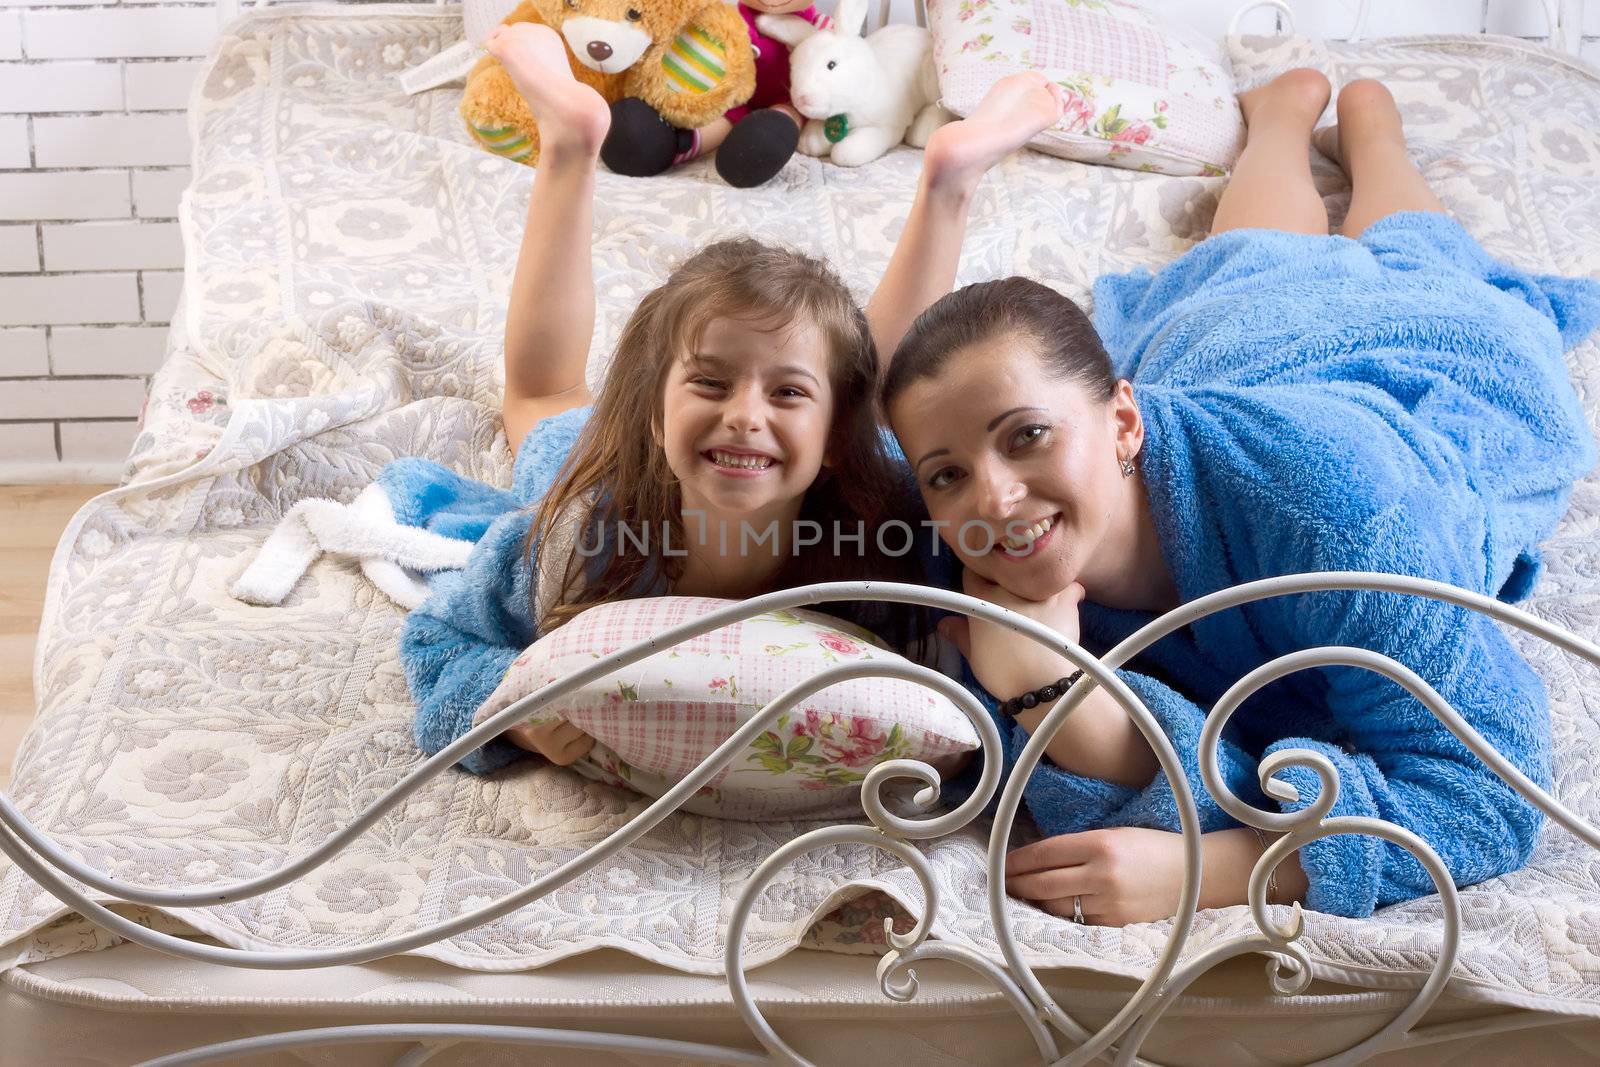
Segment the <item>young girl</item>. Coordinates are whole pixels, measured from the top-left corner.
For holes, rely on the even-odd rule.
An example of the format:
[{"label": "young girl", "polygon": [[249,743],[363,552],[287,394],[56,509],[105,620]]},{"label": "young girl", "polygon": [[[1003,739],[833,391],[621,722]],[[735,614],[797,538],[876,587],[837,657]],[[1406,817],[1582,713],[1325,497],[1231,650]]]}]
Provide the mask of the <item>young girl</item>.
[{"label": "young girl", "polygon": [[[881,395],[932,516],[954,531],[971,522],[990,531],[991,551],[953,540],[969,592],[1026,614],[1100,651],[1162,612],[1220,589],[1278,574],[1332,570],[1381,571],[1435,579],[1510,601],[1527,596],[1538,569],[1538,545],[1560,519],[1573,483],[1594,465],[1595,451],[1561,356],[1600,321],[1600,285],[1527,273],[1492,259],[1448,216],[1408,157],[1398,110],[1382,84],[1358,80],[1339,95],[1339,127],[1316,135],[1316,147],[1343,164],[1353,188],[1341,234],[1332,236],[1308,166],[1314,125],[1331,92],[1322,74],[1298,69],[1240,97],[1249,137],[1216,213],[1211,237],[1162,270],[1103,277],[1095,287],[1095,326],[1065,297],[1024,278],[982,283],[951,294],[968,200],[984,170],[1054,116],[1058,105],[1041,81],[1002,84],[978,115],[940,130],[928,146],[917,203],[868,314],[881,350],[894,352]],[[1200,906],[1245,904],[1248,874],[1267,842],[1218,807],[1199,774],[1196,746],[1208,709],[1250,669],[1304,647],[1355,646],[1388,655],[1419,674],[1500,752],[1546,789],[1550,783],[1548,707],[1539,679],[1490,619],[1425,598],[1356,591],[1273,598],[1209,617],[1156,644],[1119,674],[1160,721],[1181,759],[1205,829]],[[1233,718],[1219,748],[1220,773],[1241,800],[1272,811],[1255,778],[1262,757],[1288,748],[1317,751],[1336,767],[1340,791],[1331,815],[1382,818],[1422,836],[1464,886],[1519,868],[1531,854],[1543,817],[1404,690],[1373,671],[1339,666],[1295,673],[1254,695]],[[1023,791],[1026,805],[1047,838],[1009,854],[1007,891],[1075,920],[1117,925],[1172,916],[1185,870],[1173,791],[1142,736],[1106,691],[1092,690],[1063,724]],[[1346,833],[1311,841],[1278,867],[1270,900],[1352,917],[1434,892],[1433,881],[1411,853],[1375,837]],[[1070,662],[992,625],[953,619],[946,624],[986,692],[1008,703],[1073,673]],[[1052,690],[999,719],[1008,767],[1055,698]],[[1278,772],[1298,790],[1297,811],[1321,791],[1308,767]]]},{"label": "young girl", "polygon": [[[742,238],[714,244],[689,259],[642,302],[625,327],[609,373],[590,414],[584,371],[595,317],[590,247],[596,162],[610,116],[602,98],[570,76],[561,39],[546,26],[519,23],[500,27],[486,43],[527,99],[540,128],[541,156],[507,314],[503,418],[516,458],[515,493],[538,508],[504,514],[480,538],[465,569],[442,579],[406,623],[400,654],[419,710],[415,733],[422,749],[434,753],[471,728],[474,713],[524,646],[592,604],[629,597],[671,594],[739,599],[806,582],[872,577],[917,581],[920,571],[913,557],[889,558],[876,551],[876,526],[915,504],[914,493],[889,465],[875,415],[876,356],[865,319],[836,275],[816,259]],[[468,770],[487,773],[528,749],[563,765],[585,754],[593,741],[570,724],[557,721],[538,727],[518,726],[461,762]],[[825,531],[866,523],[857,553],[836,555],[828,535],[811,552],[795,530],[809,520]],[[873,609],[854,614],[857,622],[902,640],[911,614]]]}]

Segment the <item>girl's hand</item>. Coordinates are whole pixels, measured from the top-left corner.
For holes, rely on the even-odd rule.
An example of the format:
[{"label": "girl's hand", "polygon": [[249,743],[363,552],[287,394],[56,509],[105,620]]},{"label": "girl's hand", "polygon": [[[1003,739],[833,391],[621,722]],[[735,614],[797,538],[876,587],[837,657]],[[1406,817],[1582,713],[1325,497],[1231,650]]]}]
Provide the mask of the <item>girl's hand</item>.
[{"label": "girl's hand", "polygon": [[1074,897],[1079,898],[1085,921],[1096,925],[1119,926],[1174,917],[1180,900],[1185,869],[1182,834],[1152,829],[1121,827],[1054,836],[1009,852],[1005,867],[1007,894],[1028,900],[1050,913],[1068,918],[1074,917]]},{"label": "girl's hand", "polygon": [[[952,616],[940,621],[939,631],[956,644],[967,659],[977,679],[991,695],[1003,701],[1052,683],[1077,669],[1068,659],[1028,638],[998,625],[963,616]],[[1026,601],[967,569],[963,577],[963,591],[1047,625],[1075,643],[1080,637],[1079,606],[1085,595],[1084,587],[1075,582],[1045,601]]]},{"label": "girl's hand", "polygon": [[526,722],[508,729],[501,736],[520,747],[543,756],[555,765],[569,765],[587,753],[594,746],[594,738],[563,719],[549,719],[539,722]]}]

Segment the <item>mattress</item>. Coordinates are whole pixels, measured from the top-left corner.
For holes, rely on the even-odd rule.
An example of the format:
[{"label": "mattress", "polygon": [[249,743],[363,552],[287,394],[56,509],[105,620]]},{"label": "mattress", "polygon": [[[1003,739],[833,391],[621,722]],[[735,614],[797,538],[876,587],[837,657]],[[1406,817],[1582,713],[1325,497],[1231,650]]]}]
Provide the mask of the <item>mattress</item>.
[{"label": "mattress", "polygon": [[[392,647],[401,616],[345,562],[323,560],[283,608],[245,608],[224,592],[279,515],[307,495],[350,500],[389,458],[417,454],[504,485],[511,459],[497,420],[498,338],[532,173],[471,145],[447,88],[406,97],[394,76],[457,40],[461,21],[450,9],[376,5],[256,10],[232,25],[199,80],[193,102],[194,182],[182,204],[187,274],[180,314],[123,487],[92,502],[71,523],[53,563],[34,679],[40,713],[18,756],[11,793],[18,807],[76,858],[133,883],[184,886],[247,878],[300,857],[384,793],[419,761],[409,735],[410,704]],[[467,1009],[656,1026],[742,1042],[721,984],[721,938],[740,888],[763,858],[811,824],[726,824],[687,815],[671,818],[612,864],[502,918],[409,955],[284,976],[169,960],[83,921],[9,863],[0,868],[0,956],[8,1007],[6,1057],[52,1035],[95,1031],[84,1012],[196,1013],[269,1029],[371,1009],[411,1022],[430,1009],[461,1020]],[[1242,81],[1307,61],[1339,77],[1382,76],[1405,109],[1416,153],[1439,196],[1492,253],[1529,268],[1600,276],[1600,77],[1563,56],[1511,40],[1430,38],[1331,46],[1300,40],[1232,42]],[[642,802],[550,767],[479,778],[445,771],[326,865],[283,889],[208,909],[119,908],[149,927],[241,948],[355,949],[496,900],[625,823]],[[829,257],[863,300],[881,272],[914,192],[919,154],[902,148],[856,171],[798,159],[764,190],[730,191],[704,160],[647,183],[600,175],[595,248],[599,320],[589,377],[597,381],[626,314],[676,260],[715,235],[751,230]],[[791,1032],[859,1054],[872,1039],[840,1022],[855,1011],[962,1062],[963,1050],[1030,1048],[1026,1031],[988,991],[957,975],[905,1006],[873,992],[870,954],[881,950],[883,917],[923,906],[916,878],[880,851],[837,846],[790,866],[752,912],[745,952],[782,994]],[[1020,153],[988,178],[975,201],[960,282],[1027,272],[1080,299],[1101,271],[1166,262],[1205,234],[1222,179],[1157,177]],[[1462,955],[1429,1024],[1475,1019],[1488,1030],[1532,1019],[1526,1041],[1581,1041],[1600,1012],[1600,856],[1552,827],[1526,870],[1462,892]],[[1350,1029],[1321,1031],[1335,1050],[1371,1031],[1421,984],[1440,949],[1440,904],[1425,898],[1359,921],[1309,913],[1303,945],[1332,1001],[1265,996],[1260,980],[1227,994],[1230,1011],[1264,1019],[1259,1038],[1227,1045],[1221,1001],[1197,999],[1157,1030],[1148,1050],[1238,1049],[1263,1063],[1304,1060],[1295,1019],[1349,1017]],[[1165,949],[1171,923],[1081,928],[1012,901],[1010,922],[1028,961],[1115,1004]],[[1552,693],[1557,797],[1599,825],[1600,712],[1586,668],[1531,640],[1520,643]],[[1600,632],[1600,478],[1579,485],[1529,609],[1584,635]],[[921,846],[940,894],[934,936],[996,956],[993,926],[983,903],[983,833],[973,830]],[[1255,929],[1246,908],[1201,912],[1189,938],[1190,955]],[[1592,341],[1570,357],[1590,425],[1600,426],[1600,354]],[[1324,163],[1316,173],[1336,223],[1348,196],[1341,176]],[[927,1010],[941,1003],[962,1020],[934,1040]],[[666,1006],[677,995],[705,1010],[692,1025]],[[205,1007],[195,994],[227,989],[238,999]],[[84,1055],[132,1056],[132,1029],[127,1044]]]},{"label": "mattress", "polygon": [[[173,959],[126,943],[103,952],[75,954],[7,971],[0,986],[0,1016],[7,1026],[0,1067],[53,1063],[120,1065],[206,1043],[286,1030],[385,1023],[478,1022],[636,1034],[759,1051],[720,979],[645,965],[621,952],[601,951],[518,974],[467,973],[427,959],[398,957],[370,964],[297,973],[292,979]],[[885,1001],[874,979],[875,958],[800,950],[751,973],[751,990],[778,1033],[809,1061],[822,1064],[913,1063],[934,1067],[1038,1062],[1038,1054],[1016,1015],[992,988],[942,960],[918,967],[919,995],[905,1005]],[[1311,1062],[1348,1048],[1384,1024],[1410,1001],[1410,992],[1364,990],[1317,981],[1302,996],[1271,998],[1260,961],[1235,960],[1213,971],[1173,1003],[1141,1052],[1147,1060],[1176,1067],[1234,1067]],[[1414,1032],[1416,1047],[1367,1061],[1375,1064],[1436,1065],[1573,1064],[1600,1059],[1600,1021],[1489,1005],[1448,996],[1437,1002]],[[1102,1026],[1125,1003],[1137,983],[1082,970],[1047,971],[1045,988],[1085,1026]],[[428,1058],[429,1067],[487,1067],[573,1063],[572,1052],[462,1043]],[[393,1064],[412,1044],[394,1041],[300,1052],[295,1058],[230,1060],[249,1067],[297,1061],[359,1067]],[[585,1066],[681,1061],[585,1053]]]}]

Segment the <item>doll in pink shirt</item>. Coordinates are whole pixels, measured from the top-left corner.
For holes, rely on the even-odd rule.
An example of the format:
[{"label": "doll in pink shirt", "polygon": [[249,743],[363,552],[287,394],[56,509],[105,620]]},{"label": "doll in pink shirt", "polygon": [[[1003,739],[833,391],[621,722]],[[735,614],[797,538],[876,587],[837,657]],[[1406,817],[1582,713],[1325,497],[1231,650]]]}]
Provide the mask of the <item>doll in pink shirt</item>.
[{"label": "doll in pink shirt", "polygon": [[832,21],[817,11],[810,0],[746,0],[735,5],[746,24],[755,56],[756,86],[751,99],[697,130],[672,128],[650,105],[635,97],[626,97],[612,105],[612,123],[600,157],[613,172],[638,177],[654,176],[677,164],[716,150],[715,168],[728,184],[745,189],[761,185],[775,176],[794,153],[804,120],[789,101],[789,51],[785,44],[762,35],[755,24],[758,14],[794,14],[823,29]]}]

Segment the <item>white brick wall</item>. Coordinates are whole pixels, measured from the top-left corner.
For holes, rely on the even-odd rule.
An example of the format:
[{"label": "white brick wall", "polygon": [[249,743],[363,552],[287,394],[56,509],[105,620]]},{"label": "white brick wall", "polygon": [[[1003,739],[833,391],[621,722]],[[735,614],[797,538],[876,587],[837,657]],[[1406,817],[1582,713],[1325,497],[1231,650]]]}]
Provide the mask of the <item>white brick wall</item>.
[{"label": "white brick wall", "polygon": [[183,248],[177,215],[191,154],[184,111],[203,57],[217,36],[217,10],[212,2],[81,0],[0,0],[0,478],[59,475],[114,478],[133,439],[147,376],[159,366],[182,279]]},{"label": "white brick wall", "polygon": [[[203,56],[217,37],[217,11],[212,0],[0,0],[0,478],[114,477],[133,434],[146,377],[158,366],[181,284],[182,244],[176,220],[190,157],[184,110]],[[1373,5],[1368,36],[1424,32],[1494,32],[1541,38],[1548,32],[1541,0],[1407,0]],[[1359,0],[1292,0],[1301,32],[1337,37],[1347,36]],[[1145,0],[1150,7],[1212,35],[1222,34],[1237,0]],[[1560,0],[1567,11],[1581,16],[1582,54],[1600,64],[1600,0]],[[1258,10],[1245,25],[1252,32],[1270,32],[1276,16]],[[893,0],[896,20],[909,20],[912,0]]]}]

